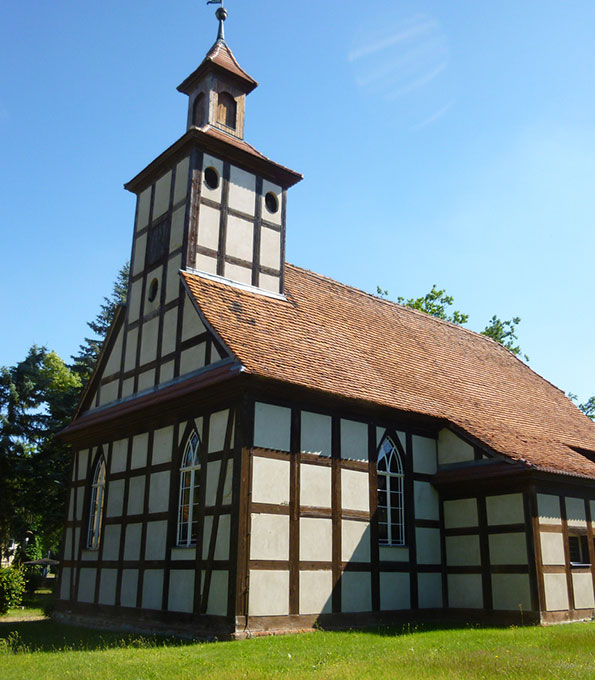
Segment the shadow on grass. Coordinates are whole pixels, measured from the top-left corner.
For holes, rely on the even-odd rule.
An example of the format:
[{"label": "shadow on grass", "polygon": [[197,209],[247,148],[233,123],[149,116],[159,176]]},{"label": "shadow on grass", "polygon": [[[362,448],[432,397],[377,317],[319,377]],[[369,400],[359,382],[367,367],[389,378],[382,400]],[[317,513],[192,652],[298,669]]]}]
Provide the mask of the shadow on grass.
[{"label": "shadow on grass", "polygon": [[143,636],[131,633],[104,631],[56,623],[48,619],[44,621],[0,622],[0,651],[24,652],[45,651],[90,651],[120,648],[135,648],[144,649],[168,646],[183,646],[196,643],[196,641],[178,638],[155,635]]}]

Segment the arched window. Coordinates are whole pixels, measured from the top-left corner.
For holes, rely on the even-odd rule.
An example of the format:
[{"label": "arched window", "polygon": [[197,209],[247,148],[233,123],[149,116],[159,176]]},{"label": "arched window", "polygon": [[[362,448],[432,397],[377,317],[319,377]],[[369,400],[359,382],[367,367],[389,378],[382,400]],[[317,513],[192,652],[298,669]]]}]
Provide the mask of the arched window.
[{"label": "arched window", "polygon": [[204,125],[207,121],[206,110],[206,98],[204,93],[199,93],[195,99],[193,106],[193,110],[192,121],[193,125],[200,127]]},{"label": "arched window", "polygon": [[378,517],[379,543],[384,545],[405,546],[404,504],[403,483],[404,479],[402,462],[397,448],[390,437],[386,437],[382,442],[378,452],[377,473],[378,497]]},{"label": "arched window", "polygon": [[217,118],[217,122],[235,130],[236,124],[236,120],[237,104],[233,97],[228,92],[220,92],[218,96]]},{"label": "arched window", "polygon": [[104,457],[101,453],[96,462],[92,480],[89,518],[87,542],[87,548],[92,549],[97,549],[99,545],[101,533],[103,509],[105,491],[106,475],[106,465]]},{"label": "arched window", "polygon": [[180,469],[180,488],[178,522],[177,539],[177,545],[186,547],[196,545],[198,524],[198,509],[200,478],[199,448],[200,440],[197,433],[193,431],[190,435],[186,444]]}]

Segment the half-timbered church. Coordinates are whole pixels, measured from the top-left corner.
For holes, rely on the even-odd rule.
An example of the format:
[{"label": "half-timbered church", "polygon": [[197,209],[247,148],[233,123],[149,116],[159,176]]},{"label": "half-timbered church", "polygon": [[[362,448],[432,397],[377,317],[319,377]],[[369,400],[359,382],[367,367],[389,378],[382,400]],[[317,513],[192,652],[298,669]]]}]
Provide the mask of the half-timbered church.
[{"label": "half-timbered church", "polygon": [[183,135],[125,186],[137,196],[127,305],[119,309],[75,418],[62,435],[74,448],[57,615],[63,619],[233,637],[266,631],[353,626],[428,616],[555,621],[589,618],[594,613],[595,427],[561,392],[491,339],[285,262],[285,237],[288,194],[301,175],[267,158],[244,140],[245,100],[258,83],[242,69],[223,37],[224,9],[218,9],[219,37],[199,66],[177,88],[188,97],[187,128]]}]

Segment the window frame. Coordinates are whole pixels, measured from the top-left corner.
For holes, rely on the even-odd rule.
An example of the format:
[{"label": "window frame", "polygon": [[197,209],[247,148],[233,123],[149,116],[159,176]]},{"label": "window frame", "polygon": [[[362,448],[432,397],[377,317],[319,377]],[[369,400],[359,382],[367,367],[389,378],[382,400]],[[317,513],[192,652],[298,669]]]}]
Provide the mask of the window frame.
[{"label": "window frame", "polygon": [[[376,484],[378,540],[379,546],[390,547],[407,547],[406,521],[405,476],[404,453],[397,437],[391,434],[385,434],[377,450],[376,472],[377,480]],[[381,526],[386,526],[386,538],[381,538]],[[391,470],[391,457],[396,461],[396,470]],[[382,522],[380,516],[383,509],[386,513],[386,520]],[[397,504],[393,506],[393,494],[396,494]],[[388,451],[384,448],[387,444],[391,447]],[[384,460],[385,469],[380,468]],[[384,496],[386,502],[381,502]]]},{"label": "window frame", "polygon": [[[591,562],[589,548],[589,538],[587,533],[572,531],[568,531],[568,555],[570,567],[572,568],[591,567]],[[572,554],[574,551],[570,543],[575,540],[577,541],[575,550],[579,551],[578,552],[579,561],[572,561]]]},{"label": "window frame", "polygon": [[[195,548],[197,544],[198,525],[193,536],[192,525],[198,520],[201,480],[201,474],[202,466],[200,460],[201,441],[197,430],[193,428],[186,437],[179,470],[179,489],[176,528],[176,548]],[[184,494],[188,490],[187,503]],[[184,513],[187,508],[187,514]]]},{"label": "window frame", "polygon": [[107,470],[106,461],[102,451],[100,451],[96,459],[93,469],[93,474],[91,478],[87,532],[86,543],[86,549],[91,550],[98,550],[101,543],[101,535],[103,524],[103,514],[105,502],[107,475]]}]

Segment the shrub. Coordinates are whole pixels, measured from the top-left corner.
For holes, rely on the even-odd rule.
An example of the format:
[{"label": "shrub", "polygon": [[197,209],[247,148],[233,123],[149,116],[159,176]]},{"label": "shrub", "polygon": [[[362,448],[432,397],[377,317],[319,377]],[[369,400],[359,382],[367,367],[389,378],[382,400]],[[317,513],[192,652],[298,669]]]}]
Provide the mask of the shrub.
[{"label": "shrub", "polygon": [[12,568],[0,568],[0,615],[6,614],[8,610],[17,606],[20,604],[25,587],[25,580],[22,574],[19,570]]}]

